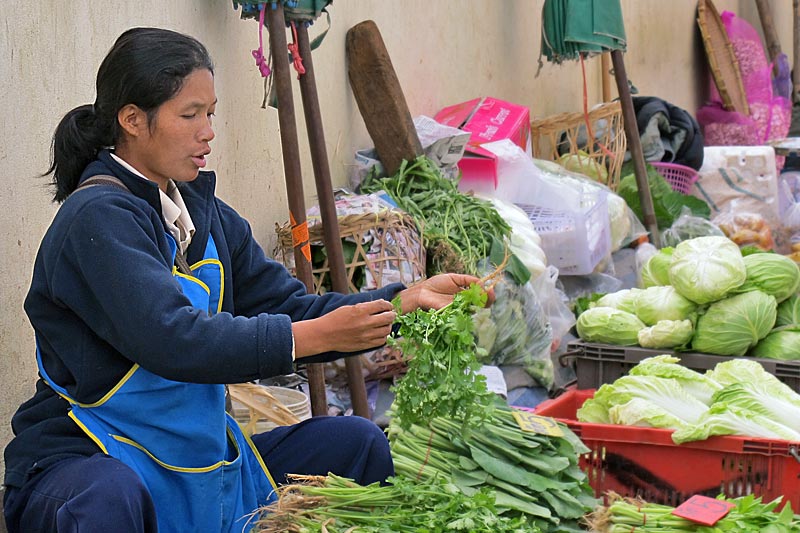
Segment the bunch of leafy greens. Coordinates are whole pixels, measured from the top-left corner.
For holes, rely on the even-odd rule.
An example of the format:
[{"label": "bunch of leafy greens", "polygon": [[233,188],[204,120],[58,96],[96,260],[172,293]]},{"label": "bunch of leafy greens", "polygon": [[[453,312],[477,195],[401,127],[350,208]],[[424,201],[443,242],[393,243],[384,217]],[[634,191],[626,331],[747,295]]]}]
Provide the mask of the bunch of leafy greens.
[{"label": "bunch of leafy greens", "polygon": [[[360,187],[362,193],[385,191],[399,207],[411,215],[420,223],[426,250],[428,275],[444,272],[459,272],[477,274],[477,263],[489,255],[494,241],[505,242],[511,231],[511,227],[499,214],[491,202],[461,193],[457,188],[457,182],[445,177],[430,159],[423,155],[411,162],[403,161],[397,173],[392,176],[379,178],[370,173]],[[521,269],[528,270],[515,258]]]},{"label": "bunch of leafy greens", "polygon": [[427,311],[420,309],[404,314],[399,313],[400,303],[398,298],[393,302],[398,311],[397,321],[399,328],[396,336],[389,339],[389,344],[400,348],[408,365],[407,373],[394,388],[396,415],[404,426],[412,424],[424,424],[433,417],[441,416],[463,420],[466,425],[478,425],[491,415],[493,395],[486,388],[485,378],[475,372],[481,367],[476,358],[475,327],[472,314],[485,306],[487,295],[477,283],[471,287],[456,294],[452,303],[440,309]]},{"label": "bunch of leafy greens", "polygon": [[[694,215],[706,219],[710,218],[711,211],[707,203],[700,199],[693,196],[687,195],[674,191],[670,185],[653,166],[646,164],[647,176],[653,202],[654,212],[659,229],[669,228],[680,215],[684,206],[688,207]],[[623,198],[640,220],[644,223],[644,217],[639,196],[637,184],[631,161],[622,166],[621,174],[622,178],[618,187],[616,193]]]},{"label": "bunch of leafy greens", "polygon": [[345,533],[352,532],[375,533],[388,531],[407,532],[440,531],[494,533],[541,533],[523,517],[500,516],[492,492],[487,486],[467,495],[452,483],[439,478],[423,481],[400,477],[390,478],[385,486],[376,482],[365,487],[332,474],[313,482],[282,486],[280,502],[264,509],[254,531],[265,533],[301,532],[308,533]]},{"label": "bunch of leafy greens", "polygon": [[631,500],[611,493],[608,506],[599,508],[587,519],[591,530],[606,533],[741,533],[796,533],[800,531],[800,518],[794,514],[791,503],[787,503],[779,513],[777,509],[781,502],[782,496],[768,503],[762,503],[762,498],[751,495],[734,498],[718,497],[717,499],[733,503],[734,507],[723,517],[712,526],[705,526],[674,514],[675,508],[667,505]]}]

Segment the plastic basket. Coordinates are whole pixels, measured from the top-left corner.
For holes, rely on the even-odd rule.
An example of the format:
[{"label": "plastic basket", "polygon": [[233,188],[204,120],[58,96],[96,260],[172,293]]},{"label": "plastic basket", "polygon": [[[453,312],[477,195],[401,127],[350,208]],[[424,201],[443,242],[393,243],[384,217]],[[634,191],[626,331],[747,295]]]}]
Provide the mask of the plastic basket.
[{"label": "plastic basket", "polygon": [[662,162],[649,162],[671,186],[673,190],[685,194],[689,193],[693,184],[697,181],[699,173],[693,168],[679,164]]},{"label": "plastic basket", "polygon": [[[567,352],[560,357],[563,364],[569,361],[574,364],[578,389],[594,389],[606,383],[610,383],[627,374],[630,369],[640,363],[643,359],[663,354],[671,354],[681,359],[681,365],[702,373],[715,367],[719,363],[736,358],[735,357],[686,352],[675,352],[663,349],[656,350],[637,347],[627,347],[577,341],[569,343]],[[759,362],[767,372],[772,374],[795,391],[800,393],[800,361],[788,361],[758,358],[746,358]]]},{"label": "plastic basket", "polygon": [[517,204],[528,216],[542,240],[542,248],[546,255],[549,263],[558,268],[561,275],[583,275],[590,274],[604,257],[611,252],[611,235],[606,194],[598,193],[587,194],[585,200],[581,203],[586,206],[583,211],[577,212],[559,210],[551,207],[521,204]]},{"label": "plastic basket", "polygon": [[578,422],[576,412],[585,400],[593,396],[594,390],[572,390],[553,400],[545,401],[535,409],[536,414],[556,418],[565,423],[592,450],[580,458],[580,466],[586,473],[596,496],[601,497],[609,491],[614,491],[624,496],[639,497],[649,502],[675,506],[696,494],[714,497],[722,493],[731,498],[751,494],[762,497],[767,501],[783,496],[783,502],[791,502],[793,509],[800,508],[800,443],[768,439],[726,436],[677,445],[671,439],[672,430],[586,423]]}]

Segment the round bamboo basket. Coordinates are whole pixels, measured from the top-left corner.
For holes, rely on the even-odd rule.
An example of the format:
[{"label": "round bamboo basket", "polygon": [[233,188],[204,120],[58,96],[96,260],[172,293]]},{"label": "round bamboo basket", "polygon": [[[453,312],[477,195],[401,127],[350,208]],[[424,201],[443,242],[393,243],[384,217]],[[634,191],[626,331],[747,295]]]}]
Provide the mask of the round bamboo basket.
[{"label": "round bamboo basket", "polygon": [[[416,225],[412,217],[404,212],[386,209],[380,212],[355,215],[346,215],[338,217],[339,233],[341,238],[356,245],[351,259],[344,259],[350,292],[357,293],[362,289],[362,280],[356,279],[356,275],[363,273],[371,278],[375,287],[382,287],[388,284],[386,278],[391,275],[407,285],[425,278],[425,251]],[[274,256],[294,273],[294,256],[291,227],[288,223],[277,227],[278,243]],[[312,267],[316,295],[325,292],[330,276],[330,270],[327,255],[322,264]],[[312,246],[323,246],[323,225],[319,223],[309,227],[309,241]]]},{"label": "round bamboo basket", "polygon": [[620,102],[616,101],[602,104],[588,112],[588,121],[595,136],[595,142],[587,144],[588,135],[586,129],[587,116],[583,112],[563,113],[532,121],[531,126],[532,149],[535,158],[556,161],[565,153],[574,154],[582,151],[588,155],[592,164],[600,166],[607,170],[608,179],[606,185],[612,190],[616,190],[619,183],[621,170],[627,148],[627,139],[625,135]]}]

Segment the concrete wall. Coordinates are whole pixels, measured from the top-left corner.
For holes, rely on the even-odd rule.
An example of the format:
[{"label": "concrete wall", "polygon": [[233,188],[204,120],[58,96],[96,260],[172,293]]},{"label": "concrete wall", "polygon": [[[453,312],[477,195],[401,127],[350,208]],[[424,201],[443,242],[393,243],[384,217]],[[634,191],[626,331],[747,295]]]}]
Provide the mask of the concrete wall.
[{"label": "concrete wall", "polygon": [[[0,447],[11,438],[9,419],[19,404],[30,396],[36,375],[33,335],[22,308],[38,244],[56,209],[39,174],[47,168],[49,139],[60,117],[73,107],[94,101],[94,79],[97,67],[116,37],[128,27],[143,25],[167,27],[192,34],[206,43],[216,61],[216,86],[219,100],[211,166],[219,172],[218,194],[250,220],[256,236],[270,252],[274,244],[274,225],[288,219],[276,110],[260,108],[264,87],[249,52],[257,46],[257,22],[241,20],[229,0],[156,0],[93,2],[78,0],[3,0],[0,4],[0,178],[0,288]],[[545,64],[537,76],[543,0],[405,0],[401,3],[376,0],[336,0],[330,9],[334,25],[314,58],[331,168],[336,186],[345,183],[354,150],[372,145],[348,85],[344,52],[345,31],[362,20],[373,19],[381,30],[412,114],[433,114],[443,106],[486,94],[528,106],[534,118],[582,108],[583,85],[579,63]],[[701,104],[707,75],[695,22],[695,0],[622,0],[629,47],[625,58],[628,76],[643,95],[655,95],[693,112]],[[773,8],[784,48],[791,47],[791,2],[775,0]],[[601,74],[597,57],[586,62],[586,84],[590,106],[600,100]],[[303,120],[298,118],[308,206],[316,202]],[[716,0],[718,10],[731,9],[759,26],[756,10],[748,0]],[[311,29],[312,39],[326,24],[321,20]],[[297,89],[295,99],[298,114],[302,109]]]}]

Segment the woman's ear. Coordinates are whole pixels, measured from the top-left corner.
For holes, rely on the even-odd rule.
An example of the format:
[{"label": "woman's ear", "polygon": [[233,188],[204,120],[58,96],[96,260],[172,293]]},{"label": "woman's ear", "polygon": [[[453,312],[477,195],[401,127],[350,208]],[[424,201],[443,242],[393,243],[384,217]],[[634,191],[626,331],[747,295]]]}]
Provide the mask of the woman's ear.
[{"label": "woman's ear", "polygon": [[148,129],[148,121],[146,113],[137,106],[133,104],[127,104],[118,111],[117,119],[120,126],[125,133],[133,137],[137,137],[143,134]]}]

